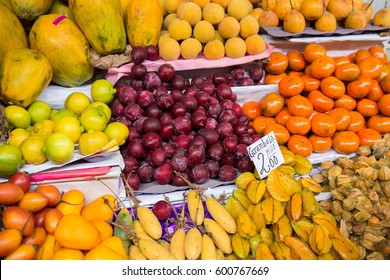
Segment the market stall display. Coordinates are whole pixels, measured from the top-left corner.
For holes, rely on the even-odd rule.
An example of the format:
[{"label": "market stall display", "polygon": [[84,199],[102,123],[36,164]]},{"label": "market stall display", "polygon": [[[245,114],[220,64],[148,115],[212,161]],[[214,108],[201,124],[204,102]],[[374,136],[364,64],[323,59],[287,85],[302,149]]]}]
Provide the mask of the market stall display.
[{"label": "market stall display", "polygon": [[[2,143],[0,147],[0,209],[1,213],[0,254],[1,259],[170,260],[224,259],[247,260],[340,260],[389,259],[389,193],[387,187],[388,175],[390,66],[384,45],[390,28],[387,6],[374,13],[370,4],[355,0],[172,1],[168,0],[126,1],[11,1],[1,0],[0,9],[0,83]],[[278,152],[266,168],[252,157],[258,153],[265,157],[268,143]],[[249,154],[248,146],[261,141],[256,151]],[[348,49],[339,46],[345,40],[350,42]],[[13,26],[17,36],[11,36],[9,26]]]}]

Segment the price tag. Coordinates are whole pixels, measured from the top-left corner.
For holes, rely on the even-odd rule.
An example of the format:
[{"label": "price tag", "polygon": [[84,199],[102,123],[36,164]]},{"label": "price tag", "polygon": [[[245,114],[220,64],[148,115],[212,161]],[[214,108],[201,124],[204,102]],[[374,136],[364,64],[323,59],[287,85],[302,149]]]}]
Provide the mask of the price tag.
[{"label": "price tag", "polygon": [[261,179],[265,178],[269,173],[273,169],[277,168],[279,166],[284,163],[284,158],[280,149],[273,131],[272,131],[254,143],[247,147],[248,153],[258,172]]}]

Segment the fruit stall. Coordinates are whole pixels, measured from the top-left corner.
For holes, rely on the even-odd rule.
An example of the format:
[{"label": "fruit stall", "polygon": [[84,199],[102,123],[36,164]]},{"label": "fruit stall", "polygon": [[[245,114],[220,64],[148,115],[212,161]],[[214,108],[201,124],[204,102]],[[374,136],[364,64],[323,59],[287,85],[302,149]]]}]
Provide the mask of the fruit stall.
[{"label": "fruit stall", "polygon": [[8,260],[390,260],[390,60],[390,11],[386,1],[338,0],[55,0],[0,0],[0,179],[0,259]]}]

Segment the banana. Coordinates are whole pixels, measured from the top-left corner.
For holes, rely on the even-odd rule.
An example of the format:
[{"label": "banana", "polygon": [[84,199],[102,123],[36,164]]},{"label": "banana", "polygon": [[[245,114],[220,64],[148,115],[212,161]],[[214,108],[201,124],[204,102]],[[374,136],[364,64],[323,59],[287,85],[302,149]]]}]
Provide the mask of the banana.
[{"label": "banana", "polygon": [[162,234],[162,227],[159,221],[152,211],[148,208],[144,206],[139,206],[135,209],[137,209],[137,217],[145,231],[149,236],[156,240],[161,238]]},{"label": "banana", "polygon": [[312,178],[310,177],[300,177],[298,180],[302,188],[306,188],[310,189],[313,193],[317,194],[322,192],[322,189],[321,184],[320,184]]},{"label": "banana", "polygon": [[295,164],[293,166],[294,169],[297,174],[302,175],[307,174],[311,172],[313,168],[313,166],[309,159],[299,154],[295,154],[294,156],[295,160]]},{"label": "banana", "polygon": [[239,258],[233,253],[230,254],[226,256],[225,256],[224,260],[236,260]]},{"label": "banana", "polygon": [[238,201],[239,201],[242,206],[243,206],[245,210],[252,204],[251,200],[249,199],[246,193],[246,190],[240,189],[234,189],[232,192],[232,196]]},{"label": "banana", "polygon": [[275,258],[270,249],[268,245],[264,243],[260,243],[256,250],[256,254],[255,259],[258,260],[275,260]]},{"label": "banana", "polygon": [[286,236],[284,239],[284,243],[289,247],[290,247],[293,258],[295,258],[299,260],[316,260],[317,258],[313,251],[310,248],[307,243],[296,237],[290,236]]},{"label": "banana", "polygon": [[330,252],[331,246],[332,248],[332,243],[329,234],[328,230],[323,226],[319,225],[315,225],[312,232],[309,237],[309,244],[313,252],[317,254],[318,255],[324,254]]},{"label": "banana", "polygon": [[274,234],[275,240],[284,241],[284,238],[287,236],[291,236],[293,232],[293,231],[292,227],[290,223],[290,219],[286,216],[288,215],[283,215],[276,223],[272,225]]},{"label": "banana", "polygon": [[260,233],[257,234],[249,238],[250,249],[252,254],[255,254],[257,248],[259,244],[263,242],[263,238],[262,238]]},{"label": "banana", "polygon": [[184,248],[186,232],[185,231],[183,228],[178,228],[173,234],[171,238],[170,245],[170,252],[174,255],[177,260],[185,260],[185,253]]},{"label": "banana", "polygon": [[276,240],[271,244],[270,249],[272,253],[277,260],[290,260],[292,259],[291,254],[291,249],[281,241]]},{"label": "banana", "polygon": [[266,221],[263,211],[262,213],[262,208],[261,203],[259,203],[254,206],[252,211],[248,211],[248,213],[252,219],[256,227],[258,233],[259,232],[260,232],[263,227],[266,227]]},{"label": "banana", "polygon": [[273,233],[269,228],[265,227],[261,229],[260,234],[261,237],[264,243],[266,243],[269,247],[275,239]]},{"label": "banana", "polygon": [[309,217],[319,212],[320,207],[319,203],[316,199],[313,193],[310,189],[306,188],[303,188],[301,192],[302,200],[302,215],[306,217]]},{"label": "banana", "polygon": [[167,241],[163,239],[158,239],[157,242],[164,247],[169,250],[170,250],[170,243]]},{"label": "banana", "polygon": [[212,197],[207,197],[206,200],[206,206],[208,211],[213,219],[228,233],[233,234],[237,231],[237,227],[236,223],[234,219],[224,207],[217,200]]},{"label": "banana", "polygon": [[[122,241],[127,253],[129,253],[129,249],[131,242],[129,236],[130,229],[132,228],[133,220],[131,215],[128,209],[126,208],[122,208],[118,213],[115,221],[116,225],[114,225],[113,230],[113,234],[114,236],[118,236]],[[127,230],[126,231],[123,227],[127,228]]]},{"label": "banana", "polygon": [[312,219],[314,223],[324,226],[328,231],[331,237],[339,235],[340,233],[337,227],[337,224],[333,216],[328,212],[324,210],[320,210],[322,211],[312,216]]},{"label": "banana", "polygon": [[256,235],[257,231],[256,225],[249,215],[247,211],[244,211],[239,214],[236,221],[237,225],[237,231],[241,237],[245,238],[249,238],[252,236]]},{"label": "banana", "polygon": [[147,234],[139,221],[140,220],[134,220],[133,223],[133,229],[135,233],[136,240],[133,241],[135,245],[138,245],[138,240],[143,239],[148,239],[152,240],[154,239]]},{"label": "banana", "polygon": [[284,161],[283,165],[293,166],[295,164],[295,160],[294,153],[291,151],[287,149],[281,149],[282,154],[284,159]]},{"label": "banana", "polygon": [[264,215],[267,224],[273,224],[275,223],[284,215],[285,211],[283,205],[280,201],[275,199],[272,197],[265,199],[261,202],[261,209]]},{"label": "banana", "polygon": [[298,181],[293,177],[276,169],[272,169],[268,175],[267,179],[267,189],[270,193],[273,198],[279,201],[284,202],[288,202],[293,193],[299,192],[301,191],[301,187]]},{"label": "banana", "polygon": [[293,229],[296,235],[302,240],[307,243],[309,242],[309,239],[310,235],[314,228],[314,224],[310,221],[306,219],[302,219],[297,221],[292,221],[290,222]]},{"label": "banana", "polygon": [[229,197],[226,202],[225,207],[225,208],[233,218],[234,219],[236,219],[239,213],[245,211],[245,210],[243,207],[233,196],[229,196]]},{"label": "banana", "polygon": [[232,248],[230,238],[227,232],[215,221],[209,218],[205,218],[203,223],[205,230],[209,234],[217,248],[219,248],[224,254],[228,254],[232,253]]},{"label": "banana", "polygon": [[218,248],[216,248],[216,260],[224,260],[225,258],[225,256],[223,252]]},{"label": "banana", "polygon": [[195,227],[191,227],[188,231],[185,236],[184,245],[184,251],[185,255],[188,260],[196,260],[200,256],[202,249],[202,235],[199,230]]},{"label": "banana", "polygon": [[129,249],[129,259],[132,260],[147,260],[147,259],[143,254],[138,246],[134,245],[131,245]]},{"label": "banana", "polygon": [[206,234],[203,234],[202,237],[202,249],[200,257],[201,260],[216,260],[217,258],[216,248],[214,243],[212,239]]},{"label": "banana", "polygon": [[175,258],[173,254],[167,249],[156,241],[152,239],[140,239],[138,242],[138,247],[139,247],[142,254],[149,260],[175,260]]},{"label": "banana", "polygon": [[246,188],[246,194],[249,199],[253,204],[257,204],[262,199],[264,194],[266,190],[266,180],[254,180],[249,183]]},{"label": "banana", "polygon": [[339,254],[342,259],[347,260],[357,260],[359,257],[358,249],[356,245],[349,239],[345,237],[340,235],[335,235],[337,236],[331,236],[332,246],[335,251]]},{"label": "banana", "polygon": [[300,219],[302,216],[302,210],[303,212],[302,205],[302,197],[300,193],[294,193],[291,197],[286,206],[286,213],[290,220],[296,221]]},{"label": "banana", "polygon": [[236,186],[240,189],[246,189],[247,185],[252,181],[256,180],[256,178],[254,174],[250,172],[245,172],[237,176],[237,177],[235,181]]},{"label": "banana", "polygon": [[187,194],[187,205],[189,214],[192,221],[196,221],[196,225],[200,225],[203,223],[204,215],[204,208],[202,200],[195,190],[191,189],[190,189]]},{"label": "banana", "polygon": [[248,239],[244,238],[237,233],[235,233],[235,234],[231,236],[231,240],[233,251],[237,257],[241,259],[245,259],[248,255],[250,250],[250,244]]}]

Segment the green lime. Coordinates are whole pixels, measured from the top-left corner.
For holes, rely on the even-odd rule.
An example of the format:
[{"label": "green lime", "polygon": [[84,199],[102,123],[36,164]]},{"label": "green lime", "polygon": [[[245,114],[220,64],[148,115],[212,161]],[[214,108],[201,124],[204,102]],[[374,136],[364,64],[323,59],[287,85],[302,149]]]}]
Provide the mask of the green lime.
[{"label": "green lime", "polygon": [[68,161],[72,158],[74,151],[74,143],[70,137],[65,134],[61,133],[52,133],[46,140],[46,144],[42,151],[46,153],[49,160],[57,164],[62,164]]},{"label": "green lime", "polygon": [[27,110],[19,106],[15,105],[8,105],[4,110],[5,115],[8,122],[13,126],[17,128],[27,128],[31,123],[31,117]]},{"label": "green lime", "polygon": [[83,127],[84,127],[85,131],[95,130],[96,131],[103,131],[105,128],[108,122],[108,120],[103,110],[100,109],[96,107],[89,107],[85,110],[84,110],[80,117],[80,122]]},{"label": "green lime", "polygon": [[68,109],[60,109],[52,114],[51,121],[52,119],[55,123],[63,117],[68,116],[72,116],[78,118],[78,114],[77,116],[72,110]]},{"label": "green lime", "polygon": [[98,79],[93,82],[91,88],[91,96],[94,101],[99,101],[104,103],[107,104],[111,103],[114,99],[115,98],[116,90],[108,80],[102,79]]},{"label": "green lime", "polygon": [[111,118],[111,114],[112,114],[110,107],[106,104],[102,102],[98,101],[94,101],[96,102],[92,102],[88,107],[93,107],[98,108],[104,112],[108,120],[112,119]]},{"label": "green lime", "polygon": [[29,113],[31,117],[32,123],[33,125],[38,122],[45,119],[50,119],[51,113],[51,109],[50,105],[43,101],[37,100],[28,106],[27,110]]}]

